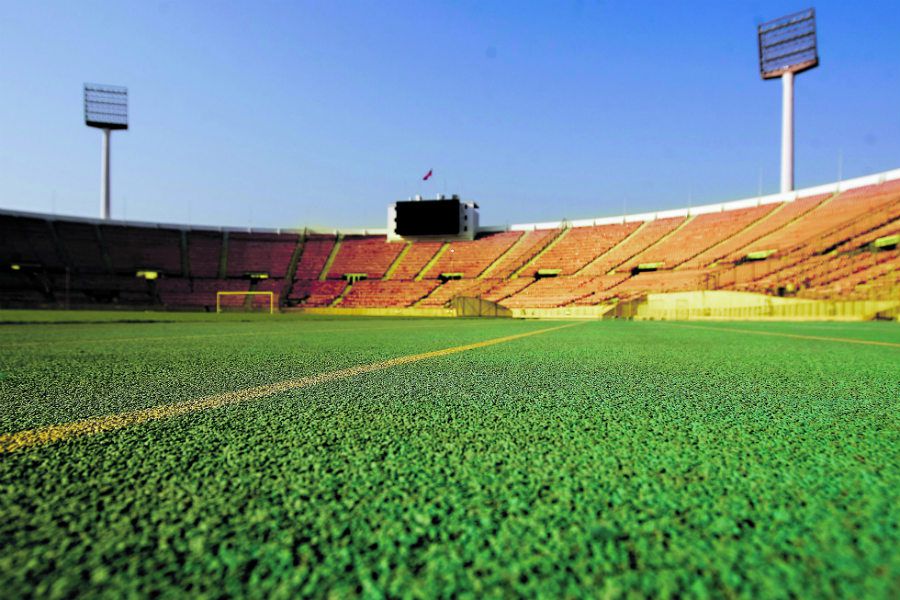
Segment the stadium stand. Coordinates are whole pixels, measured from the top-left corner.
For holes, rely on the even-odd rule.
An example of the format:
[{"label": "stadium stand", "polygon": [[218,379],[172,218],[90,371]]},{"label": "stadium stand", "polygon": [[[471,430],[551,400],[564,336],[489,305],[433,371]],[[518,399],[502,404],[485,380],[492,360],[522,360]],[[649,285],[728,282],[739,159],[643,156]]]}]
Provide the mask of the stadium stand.
[{"label": "stadium stand", "polygon": [[713,246],[727,239],[772,211],[776,207],[770,205],[764,206],[699,215],[667,238],[641,254],[624,268],[635,267],[639,263],[662,263],[664,269],[671,269],[678,266]]},{"label": "stadium stand", "polygon": [[[61,218],[23,213],[0,213],[0,307],[49,307],[136,306],[214,310],[217,291],[271,291],[283,307],[443,307],[459,296],[475,296],[513,308],[585,306],[636,298],[649,293],[705,289],[739,290],[811,298],[871,298],[898,293],[898,241],[900,234],[900,183],[899,179],[829,194],[826,185],[801,198],[776,196],[756,204],[747,201],[707,207],[692,216],[686,211],[671,211],[666,218],[563,228],[563,224],[517,226],[511,231],[482,233],[473,241],[387,242],[385,236],[233,230],[133,224]],[[263,306],[269,299],[240,295],[223,301],[230,306]],[[352,283],[342,280],[347,273],[367,276]],[[137,277],[148,270],[153,277]]]},{"label": "stadium stand", "polygon": [[343,238],[340,248],[327,274],[327,279],[340,279],[346,274],[364,274],[370,279],[381,279],[404,247],[405,243],[399,242],[388,243],[385,236],[348,236]]},{"label": "stadium stand", "polygon": [[71,268],[79,272],[88,273],[109,273],[110,267],[104,259],[103,252],[100,245],[99,230],[97,225],[84,223],[64,221],[55,221],[55,228],[63,250],[69,259]]},{"label": "stadium stand", "polygon": [[227,245],[227,277],[240,277],[250,273],[264,273],[272,277],[282,278],[286,276],[287,268],[298,240],[298,235],[287,233],[278,234],[270,233],[244,233],[239,232],[229,234]]},{"label": "stadium stand", "polygon": [[477,297],[482,297],[495,287],[502,283],[502,280],[496,279],[462,279],[458,280],[449,280],[435,288],[430,294],[419,302],[417,306],[428,307],[435,307],[447,305],[454,298],[458,296]]},{"label": "stadium stand", "polygon": [[339,280],[328,280],[324,281],[308,280],[299,280],[295,282],[288,297],[292,300],[300,302],[302,306],[317,307],[321,307],[330,306],[344,290],[348,286],[347,282]]},{"label": "stadium stand", "polygon": [[590,280],[586,278],[558,277],[548,277],[539,279],[519,292],[500,301],[500,304],[509,308],[547,308],[563,306],[589,294],[591,291],[584,289]]},{"label": "stadium stand", "polygon": [[685,217],[674,217],[644,222],[620,243],[584,267],[577,275],[584,276],[593,276],[606,274],[626,261],[636,256],[673,231],[685,221]]},{"label": "stadium stand", "polygon": [[394,280],[411,280],[415,278],[443,246],[443,242],[417,242],[412,244],[410,248],[405,255],[400,260],[393,274],[389,279]]},{"label": "stadium stand", "polygon": [[558,269],[560,275],[569,275],[574,274],[596,258],[609,250],[638,228],[639,222],[621,224],[571,228],[566,233],[556,244],[521,272],[520,276],[535,276],[541,269]]},{"label": "stadium stand", "polygon": [[426,278],[437,279],[442,273],[459,273],[464,278],[474,278],[481,274],[492,263],[504,253],[521,236],[523,232],[511,231],[507,232],[484,234],[472,241],[455,241],[449,244],[448,248],[440,257],[422,276]]},{"label": "stadium stand", "polygon": [[397,281],[363,280],[352,285],[350,292],[346,295],[341,303],[341,307],[409,307],[427,295],[440,283],[435,280],[411,281]]},{"label": "stadium stand", "polygon": [[151,270],[168,275],[182,275],[181,246],[181,231],[172,229],[143,228],[115,225],[100,225],[100,231],[112,263],[113,270],[117,273],[134,275],[137,270]]},{"label": "stadium stand", "polygon": [[527,230],[508,250],[508,252],[501,256],[485,270],[484,275],[495,278],[507,278],[526,264],[530,259],[536,255],[561,233],[562,229]]},{"label": "stadium stand", "polygon": [[223,244],[223,234],[219,232],[192,231],[188,233],[187,246],[191,277],[216,278],[220,270]]},{"label": "stadium stand", "polygon": [[0,215],[0,254],[6,264],[17,264],[42,269],[62,269],[65,265],[55,242],[55,233],[51,223],[47,220],[4,215]]},{"label": "stadium stand", "polygon": [[845,193],[820,204],[804,218],[797,220],[774,232],[745,246],[734,258],[739,259],[754,251],[764,251],[773,250],[777,253],[804,248],[808,255],[816,251],[819,240],[825,235],[853,224],[858,219],[864,218],[871,213],[879,213],[896,200],[891,194],[885,195],[878,188],[869,190],[869,194]]},{"label": "stadium stand", "polygon": [[295,274],[295,278],[299,280],[313,280],[317,279],[322,271],[336,241],[335,236],[329,235],[311,235],[305,240]]}]

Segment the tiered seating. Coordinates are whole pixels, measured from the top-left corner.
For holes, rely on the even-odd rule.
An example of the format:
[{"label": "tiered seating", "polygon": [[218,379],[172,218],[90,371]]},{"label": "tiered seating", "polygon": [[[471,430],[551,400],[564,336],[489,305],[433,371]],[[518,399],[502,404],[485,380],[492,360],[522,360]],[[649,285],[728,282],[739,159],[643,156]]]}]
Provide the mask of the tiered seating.
[{"label": "tiered seating", "polygon": [[115,225],[100,225],[101,233],[114,270],[118,273],[134,275],[137,270],[152,270],[169,275],[178,275],[182,273],[181,254],[181,232],[174,229],[161,229],[146,227],[134,227]]},{"label": "tiered seating", "polygon": [[589,294],[575,300],[572,305],[584,306],[595,305],[605,302],[615,297],[616,293],[612,290],[621,283],[632,276],[628,273],[617,273],[610,275],[604,275],[596,277],[586,284],[584,288]]},{"label": "tiered seating", "polygon": [[258,281],[253,291],[270,291],[275,294],[276,302],[282,293],[284,288],[287,283],[287,280],[282,278],[269,278]]},{"label": "tiered seating", "polygon": [[313,280],[317,279],[322,271],[335,243],[335,237],[328,235],[320,235],[312,234],[304,241],[301,256],[298,262],[295,274],[295,279],[306,280]]},{"label": "tiered seating", "polygon": [[214,278],[218,276],[219,272],[223,240],[223,235],[219,232],[193,231],[188,233],[188,252],[190,271],[192,277]]},{"label": "tiered seating", "polygon": [[702,290],[706,288],[706,271],[695,271],[681,270],[679,271],[659,271],[643,272],[627,279],[610,290],[621,300],[626,300],[634,298],[650,293],[661,293]]},{"label": "tiered seating", "polygon": [[513,244],[523,233],[518,231],[485,234],[472,241],[462,241],[452,242],[449,247],[429,270],[424,276],[433,279],[438,278],[441,273],[461,273],[464,278],[475,278]]},{"label": "tiered seating", "polygon": [[387,270],[405,246],[404,242],[387,242],[386,236],[348,236],[343,239],[338,252],[328,274],[328,279],[339,279],[348,273],[365,273],[369,279],[381,279]]},{"label": "tiered seating", "polygon": [[[250,285],[248,280],[234,279],[230,280],[216,279],[198,279],[188,280],[177,278],[164,278],[157,281],[157,287],[160,298],[164,305],[171,307],[185,307],[214,309],[216,304],[216,291],[247,291]],[[243,296],[223,300],[226,306],[239,306],[242,301]]]},{"label": "tiered seating", "polygon": [[560,229],[527,230],[509,253],[501,258],[488,274],[489,277],[504,278],[508,277],[535,255],[560,233]]},{"label": "tiered seating", "polygon": [[724,258],[731,260],[737,260],[744,257],[746,253],[742,254],[738,251],[754,241],[764,237],[781,228],[804,215],[815,208],[830,196],[826,194],[796,200],[792,202],[782,203],[774,205],[774,209],[763,218],[719,244],[710,248],[692,259],[686,265],[690,267],[704,267]]},{"label": "tiered seating", "polygon": [[774,250],[782,252],[796,249],[810,255],[820,248],[823,236],[841,228],[853,225],[855,221],[888,209],[896,200],[896,195],[877,193],[878,188],[872,188],[867,196],[854,190],[841,195],[827,203],[822,204],[802,218],[789,224],[785,227],[747,245],[732,257],[740,258],[750,252],[762,250]]},{"label": "tiered seating", "polygon": [[399,281],[363,280],[352,285],[350,292],[344,298],[340,305],[342,307],[408,307],[426,295],[439,284],[436,280],[413,281]]},{"label": "tiered seating", "polygon": [[854,296],[858,287],[878,281],[884,284],[892,283],[891,287],[896,288],[897,276],[900,271],[900,250],[895,249],[886,251],[858,253],[841,257],[833,265],[833,269],[820,269],[812,272],[805,284],[805,290],[801,290],[800,296],[819,298],[843,298]]},{"label": "tiered seating", "polygon": [[103,258],[102,251],[97,233],[97,225],[64,221],[56,221],[56,230],[68,258],[77,271],[89,273],[102,273],[109,272]]},{"label": "tiered seating", "polygon": [[266,273],[273,277],[281,278],[285,276],[291,258],[297,244],[298,235],[287,233],[282,234],[268,233],[239,233],[229,233],[226,267],[228,277],[239,277],[249,273]]},{"label": "tiered seating", "polygon": [[26,265],[48,269],[64,269],[64,264],[53,242],[49,223],[45,220],[11,216],[0,215],[0,267],[6,267],[13,264]]},{"label": "tiered seating", "polygon": [[28,274],[20,271],[7,270],[4,264],[0,269],[0,308],[34,307],[49,301],[47,297],[39,288]]},{"label": "tiered seating", "polygon": [[311,280],[296,281],[290,293],[289,298],[301,301],[303,306],[312,307],[325,307],[330,306],[339,295],[343,292],[347,285],[347,282],[340,280],[329,280],[325,281]]},{"label": "tiered seating", "polygon": [[547,308],[563,306],[589,294],[590,290],[584,289],[591,279],[578,277],[552,277],[539,279],[535,282],[518,293],[499,302],[500,304],[509,308]]},{"label": "tiered seating", "polygon": [[413,280],[417,275],[427,264],[434,256],[438,250],[442,247],[443,243],[439,242],[417,242],[412,244],[409,250],[401,260],[390,278],[393,280]]},{"label": "tiered seating", "polygon": [[557,243],[520,274],[527,276],[533,276],[541,269],[561,269],[561,275],[569,275],[575,273],[587,264],[619,243],[637,228],[640,222],[588,227],[578,227],[569,229]]},{"label": "tiered seating", "polygon": [[836,248],[837,251],[862,248],[874,242],[880,238],[887,237],[900,234],[900,218],[894,217],[892,220],[864,233],[854,237],[848,240]]},{"label": "tiered seating", "polygon": [[647,222],[629,238],[616,246],[593,262],[588,264],[578,275],[589,276],[604,275],[624,262],[630,259],[678,227],[686,219],[683,217],[673,217]]},{"label": "tiered seating", "polygon": [[729,238],[772,211],[776,205],[765,205],[763,206],[705,214],[697,216],[671,236],[636,257],[624,265],[625,269],[634,267],[641,263],[664,263],[664,268],[671,269],[696,256],[712,246]]},{"label": "tiered seating", "polygon": [[499,302],[517,293],[535,282],[535,278],[519,277],[518,278],[502,281],[482,296],[483,299],[493,302]]},{"label": "tiered seating", "polygon": [[451,280],[439,286],[422,301],[418,306],[429,307],[443,306],[458,296],[483,297],[493,288],[500,284],[502,280],[494,279],[464,279],[460,280]]}]

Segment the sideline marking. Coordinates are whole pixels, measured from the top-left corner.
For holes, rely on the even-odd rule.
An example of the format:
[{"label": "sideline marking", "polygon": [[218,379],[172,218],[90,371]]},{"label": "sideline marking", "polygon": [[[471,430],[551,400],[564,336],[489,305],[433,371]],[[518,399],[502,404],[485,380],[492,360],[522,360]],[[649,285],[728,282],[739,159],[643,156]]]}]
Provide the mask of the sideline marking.
[{"label": "sideline marking", "polygon": [[440,357],[486,347],[583,324],[583,322],[565,324],[448,348],[400,357],[251,388],[138,410],[103,416],[0,435],[0,455],[26,448],[112,431],[135,425],[261,398],[284,392],[383,370],[432,358]]},{"label": "sideline marking", "polygon": [[696,325],[689,325],[669,322],[669,324],[678,327],[714,331],[722,331],[761,335],[785,337],[799,339],[870,345],[882,346],[900,348],[900,343],[845,338],[784,333],[759,331],[724,327],[712,327]]}]

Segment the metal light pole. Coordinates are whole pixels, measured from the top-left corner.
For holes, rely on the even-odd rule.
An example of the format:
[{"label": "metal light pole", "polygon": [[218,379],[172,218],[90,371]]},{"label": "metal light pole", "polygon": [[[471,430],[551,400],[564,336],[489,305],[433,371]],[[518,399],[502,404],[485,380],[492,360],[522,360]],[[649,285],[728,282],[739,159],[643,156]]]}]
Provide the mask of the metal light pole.
[{"label": "metal light pole", "polygon": [[111,194],[110,190],[111,174],[110,166],[111,142],[111,130],[128,130],[128,115],[127,111],[128,95],[127,88],[114,86],[91,84],[84,84],[84,104],[85,122],[87,126],[101,129],[103,133],[101,155],[101,184],[100,215],[101,219],[109,219],[111,215]]},{"label": "metal light pole", "polygon": [[817,66],[818,62],[815,16],[815,9],[809,9],[762,24],[758,28],[760,72],[763,79],[781,78],[783,87],[782,103],[781,178],[780,192],[788,192],[794,190],[794,75]]},{"label": "metal light pole", "polygon": [[793,72],[788,71],[782,75],[783,92],[782,103],[782,138],[781,151],[782,155],[781,162],[781,192],[792,191],[794,186],[794,146],[793,142],[794,128],[793,114],[794,110]]},{"label": "metal light pole", "polygon": [[105,127],[103,130],[101,165],[101,202],[100,211],[101,219],[110,219],[110,140],[111,130]]}]

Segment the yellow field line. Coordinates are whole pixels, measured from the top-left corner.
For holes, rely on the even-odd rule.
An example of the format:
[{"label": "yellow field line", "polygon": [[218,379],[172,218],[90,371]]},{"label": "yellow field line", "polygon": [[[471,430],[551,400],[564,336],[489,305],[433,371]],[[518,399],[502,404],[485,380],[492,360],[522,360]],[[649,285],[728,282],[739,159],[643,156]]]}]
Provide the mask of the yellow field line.
[{"label": "yellow field line", "polygon": [[487,347],[511,341],[575,326],[581,323],[569,323],[561,325],[418,354],[403,356],[391,359],[279,382],[262,386],[138,410],[103,416],[0,435],[0,454],[27,448],[120,429],[148,422],[244,402],[280,393],[383,370],[420,361]]},{"label": "yellow field line", "polygon": [[797,339],[823,341],[891,347],[900,348],[900,343],[876,341],[847,338],[820,336],[782,333],[750,330],[724,327],[714,327],[695,325],[690,325],[675,323],[668,323],[677,327],[713,331],[723,331],[759,335],[784,337]]},{"label": "yellow field line", "polygon": [[12,343],[3,343],[7,347],[15,347],[53,344],[72,343],[113,342],[126,341],[150,341],[211,338],[216,337],[247,336],[265,337],[279,335],[299,335],[323,333],[336,333],[347,332],[352,333],[365,331],[396,330],[404,331],[412,329],[459,327],[461,323],[437,325],[433,324],[398,327],[394,325],[382,327],[348,327],[327,329],[309,330],[300,329],[289,331],[262,332],[258,331],[197,334],[161,336],[144,336],[68,339],[58,340],[48,336],[41,340]]}]

